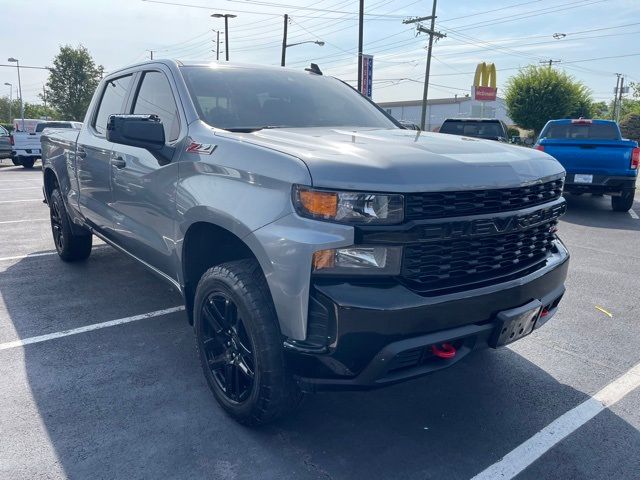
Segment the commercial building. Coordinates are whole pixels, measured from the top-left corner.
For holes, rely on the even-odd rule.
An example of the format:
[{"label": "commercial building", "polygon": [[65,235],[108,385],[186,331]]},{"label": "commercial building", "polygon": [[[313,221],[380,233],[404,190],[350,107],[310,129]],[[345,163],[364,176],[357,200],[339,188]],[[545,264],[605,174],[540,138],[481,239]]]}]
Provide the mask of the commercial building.
[{"label": "commercial building", "polygon": [[[515,123],[508,117],[505,101],[499,97],[494,101],[482,102],[474,100],[469,96],[461,96],[452,98],[432,99],[427,101],[426,130],[433,131],[439,129],[445,119],[450,118],[496,118],[503,121],[510,126]],[[398,120],[403,120],[420,125],[422,100],[412,100],[408,101],[386,102],[377,103],[382,108]]]}]

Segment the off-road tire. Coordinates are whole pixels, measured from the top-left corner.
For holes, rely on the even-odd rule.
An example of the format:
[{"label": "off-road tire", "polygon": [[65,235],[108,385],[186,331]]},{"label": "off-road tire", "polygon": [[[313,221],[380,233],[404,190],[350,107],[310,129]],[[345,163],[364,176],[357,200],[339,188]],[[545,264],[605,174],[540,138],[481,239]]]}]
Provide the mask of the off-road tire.
[{"label": "off-road tire", "polygon": [[71,227],[70,221],[59,189],[55,188],[52,192],[49,199],[51,228],[54,242],[58,255],[63,261],[70,262],[81,261],[87,259],[91,253],[92,245],[92,236],[89,232],[79,235],[74,233]]},{"label": "off-road tire", "polygon": [[632,208],[634,201],[635,190],[629,190],[623,192],[621,196],[612,196],[611,200],[612,210],[619,212],[628,212]]},{"label": "off-road tire", "polygon": [[21,165],[26,169],[30,169],[33,168],[35,161],[35,159],[31,158],[26,158],[21,161]]},{"label": "off-road tire", "polygon": [[[252,259],[243,259],[222,264],[211,268],[204,273],[197,286],[194,303],[194,326],[197,350],[207,382],[220,406],[239,423],[254,426],[271,422],[291,411],[301,402],[302,394],[286,365],[283,348],[283,341],[276,314],[266,281],[258,263]],[[215,372],[220,372],[221,367],[211,368],[210,342],[206,347],[204,341],[211,342],[211,320],[204,311],[211,299],[224,297],[236,304],[236,319],[240,319],[245,336],[251,344],[254,375],[251,386],[245,389],[246,398],[242,401],[233,401],[220,384]],[[219,338],[214,334],[215,342]]]}]

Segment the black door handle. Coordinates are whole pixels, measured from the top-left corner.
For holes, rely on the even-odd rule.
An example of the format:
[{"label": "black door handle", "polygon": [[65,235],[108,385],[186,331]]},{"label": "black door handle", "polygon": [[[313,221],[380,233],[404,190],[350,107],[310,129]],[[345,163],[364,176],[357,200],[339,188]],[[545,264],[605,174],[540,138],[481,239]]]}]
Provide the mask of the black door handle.
[{"label": "black door handle", "polygon": [[116,156],[118,157],[113,157],[111,160],[111,164],[117,168],[124,168],[126,165],[126,163],[123,157],[121,156]]},{"label": "black door handle", "polygon": [[117,168],[120,169],[125,167],[126,166],[126,162],[122,156],[118,156],[111,159],[111,164]]}]

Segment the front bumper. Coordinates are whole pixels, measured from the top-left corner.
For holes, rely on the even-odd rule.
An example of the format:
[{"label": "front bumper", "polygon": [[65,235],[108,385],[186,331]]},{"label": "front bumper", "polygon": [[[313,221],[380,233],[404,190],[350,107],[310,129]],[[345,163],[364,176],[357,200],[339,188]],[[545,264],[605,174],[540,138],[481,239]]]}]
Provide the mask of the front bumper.
[{"label": "front bumper", "polygon": [[[542,268],[524,277],[512,281],[468,291],[433,297],[423,297],[398,284],[392,285],[340,283],[314,283],[311,295],[307,342],[290,340],[285,343],[289,364],[303,389],[307,391],[374,388],[417,377],[455,364],[475,349],[486,347],[498,324],[498,313],[538,301],[547,309],[549,314],[538,319],[534,328],[538,328],[554,314],[563,294],[569,256],[561,242],[557,241],[557,248]],[[458,349],[454,358],[442,359],[430,354],[432,345],[439,345],[445,342],[453,344]]]},{"label": "front bumper", "polygon": [[593,179],[592,183],[575,183],[575,173],[567,174],[564,187],[564,191],[572,193],[591,193],[613,195],[620,195],[622,192],[636,189],[637,176],[619,176],[597,175],[593,175]]}]

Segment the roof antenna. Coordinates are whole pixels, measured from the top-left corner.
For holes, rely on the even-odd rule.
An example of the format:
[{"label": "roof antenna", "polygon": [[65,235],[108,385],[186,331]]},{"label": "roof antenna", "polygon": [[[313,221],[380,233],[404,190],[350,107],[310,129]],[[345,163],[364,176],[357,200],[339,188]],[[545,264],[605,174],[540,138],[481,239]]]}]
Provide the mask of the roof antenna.
[{"label": "roof antenna", "polygon": [[317,64],[313,63],[311,63],[310,66],[310,68],[305,68],[305,72],[306,71],[319,75],[323,75],[321,70],[320,69]]}]

